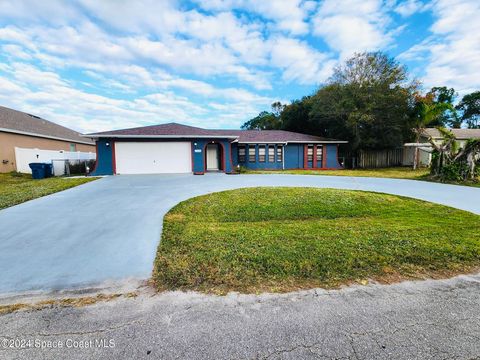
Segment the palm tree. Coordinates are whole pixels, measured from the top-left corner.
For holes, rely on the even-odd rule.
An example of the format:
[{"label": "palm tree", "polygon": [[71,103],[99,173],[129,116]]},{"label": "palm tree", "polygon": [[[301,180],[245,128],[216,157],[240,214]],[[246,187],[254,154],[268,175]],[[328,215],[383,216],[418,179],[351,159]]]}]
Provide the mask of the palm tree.
[{"label": "palm tree", "polygon": [[480,156],[480,139],[468,139],[461,149],[454,134],[450,130],[440,127],[436,127],[442,136],[443,140],[440,144],[436,143],[432,137],[428,135],[428,140],[433,148],[435,149],[438,155],[436,164],[432,166],[432,174],[436,176],[442,176],[442,167],[448,164],[457,163],[466,163],[466,171],[459,174],[462,178],[462,180],[470,180],[475,181],[477,176],[476,169],[477,163]]},{"label": "palm tree", "polygon": [[[431,103],[421,102],[415,119],[414,126],[413,130],[416,136],[415,141],[418,144],[420,140],[420,136],[424,133],[424,129],[430,124],[437,120],[445,111],[449,110],[455,113],[455,108],[451,104],[447,103]],[[418,166],[418,162],[419,148],[415,146],[414,160],[413,167],[415,170]]]}]

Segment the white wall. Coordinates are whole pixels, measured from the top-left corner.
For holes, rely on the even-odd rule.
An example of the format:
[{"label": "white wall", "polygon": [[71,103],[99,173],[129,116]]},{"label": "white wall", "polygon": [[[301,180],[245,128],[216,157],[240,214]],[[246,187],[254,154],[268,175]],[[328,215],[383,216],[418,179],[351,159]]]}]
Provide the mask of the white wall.
[{"label": "white wall", "polygon": [[39,162],[50,163],[54,160],[85,160],[96,159],[96,153],[90,152],[73,152],[58,150],[46,150],[22,148],[15,147],[16,169],[18,172],[27,173],[31,173],[31,170],[29,166],[29,163]]},{"label": "white wall", "polygon": [[[415,147],[413,146],[404,146],[403,158],[402,165],[405,166],[413,166],[414,159]],[[419,155],[418,162],[420,166],[423,166],[427,167],[430,165],[431,159],[431,154],[427,149],[419,148],[419,150],[418,157]]]}]

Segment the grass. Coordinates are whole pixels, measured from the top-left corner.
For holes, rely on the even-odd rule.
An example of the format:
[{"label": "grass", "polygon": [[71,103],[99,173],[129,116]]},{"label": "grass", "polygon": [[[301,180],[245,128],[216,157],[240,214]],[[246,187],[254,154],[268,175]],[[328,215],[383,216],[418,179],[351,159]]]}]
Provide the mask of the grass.
[{"label": "grass", "polygon": [[414,170],[412,168],[404,167],[393,167],[391,168],[367,169],[358,169],[352,170],[348,169],[342,170],[305,170],[301,169],[293,170],[270,170],[266,171],[250,170],[246,170],[246,174],[267,173],[297,174],[306,175],[319,175],[342,176],[376,177],[388,178],[411,179],[423,180],[428,174],[430,169],[422,168]]},{"label": "grass", "polygon": [[38,180],[33,180],[29,174],[9,173],[2,173],[0,176],[0,209],[6,208],[15,205],[37,198],[74,187],[91,181],[96,180],[96,178],[76,178],[68,179],[56,177]]},{"label": "grass", "polygon": [[480,216],[440,205],[391,195],[355,191],[303,188],[251,188],[216,193],[194,198],[178,204],[165,216],[162,239],[156,256],[153,279],[158,289],[196,290],[217,293],[232,291],[254,293],[263,291],[280,292],[317,287],[334,288],[343,284],[364,283],[369,279],[387,282],[408,278],[443,277],[473,270],[480,266]]},{"label": "grass", "polygon": [[27,303],[19,303],[3,305],[0,305],[0,315],[4,315],[19,311],[26,311],[33,310],[35,311],[53,307],[80,307],[92,305],[101,302],[108,302],[122,297],[127,298],[135,298],[138,294],[134,292],[123,294],[104,294],[100,293],[95,296],[80,297],[45,300],[33,304]]},{"label": "grass", "polygon": [[[369,177],[390,178],[405,179],[429,181],[435,181],[429,178],[429,168],[420,168],[415,170],[409,167],[392,167],[390,168],[366,169],[325,170],[305,170],[301,169],[293,170],[252,170],[246,169],[241,172],[245,174],[273,174],[277,173],[282,174],[313,175],[347,176],[358,177]],[[451,184],[469,186],[480,187],[480,179],[476,182],[464,182],[460,183],[454,182],[450,182]]]}]

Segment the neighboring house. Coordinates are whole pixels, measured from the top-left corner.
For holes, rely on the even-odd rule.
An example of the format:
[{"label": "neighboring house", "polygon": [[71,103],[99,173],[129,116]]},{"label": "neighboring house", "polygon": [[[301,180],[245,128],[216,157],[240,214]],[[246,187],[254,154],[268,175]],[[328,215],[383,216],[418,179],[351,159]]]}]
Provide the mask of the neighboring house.
[{"label": "neighboring house", "polygon": [[[430,166],[432,147],[429,141],[430,136],[436,144],[440,144],[443,140],[441,133],[435,128],[427,128],[423,130],[418,143],[408,143],[404,144],[403,165],[408,166],[413,165],[415,149],[418,148],[419,151],[418,156],[418,164],[421,166]],[[463,147],[468,139],[480,139],[480,129],[448,129],[453,133],[457,140],[460,147]]]},{"label": "neighboring house", "polygon": [[95,152],[94,142],[81,136],[82,135],[72,130],[41,118],[33,115],[0,106],[0,172],[4,173],[16,170],[15,147],[24,148],[29,148],[45,150],[53,150],[76,151]]},{"label": "neighboring house", "polygon": [[[458,142],[460,147],[463,147],[465,143],[468,139],[480,139],[480,129],[448,129],[453,133],[456,138]],[[423,130],[423,135],[421,135],[420,140],[421,143],[428,143],[428,138],[431,137],[436,144],[440,144],[443,140],[441,133],[435,128],[427,128]]]},{"label": "neighboring house", "polygon": [[172,123],[84,135],[96,140],[97,148],[97,163],[92,175],[166,173],[186,173],[203,174],[209,171],[219,171],[231,174],[238,165],[253,169],[338,169],[342,167],[338,160],[338,145],[347,142],[291,132],[278,130],[212,130]]}]

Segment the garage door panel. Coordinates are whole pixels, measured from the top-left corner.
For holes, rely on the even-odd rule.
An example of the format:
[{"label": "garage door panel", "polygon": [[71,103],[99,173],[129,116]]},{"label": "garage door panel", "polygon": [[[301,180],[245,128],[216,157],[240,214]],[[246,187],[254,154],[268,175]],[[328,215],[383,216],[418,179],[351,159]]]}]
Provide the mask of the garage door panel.
[{"label": "garage door panel", "polygon": [[116,174],[143,174],[166,173],[188,173],[192,171],[191,162],[191,146],[190,142],[115,142],[115,150]]}]

